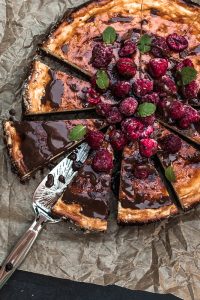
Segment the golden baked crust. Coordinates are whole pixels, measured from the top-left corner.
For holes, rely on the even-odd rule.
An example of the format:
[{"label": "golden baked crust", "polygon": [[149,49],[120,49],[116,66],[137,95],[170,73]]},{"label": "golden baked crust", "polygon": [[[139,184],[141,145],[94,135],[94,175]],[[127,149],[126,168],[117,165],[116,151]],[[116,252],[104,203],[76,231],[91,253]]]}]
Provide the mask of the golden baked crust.
[{"label": "golden baked crust", "polygon": [[159,208],[155,209],[145,209],[143,210],[139,209],[123,208],[120,202],[118,204],[118,219],[117,217],[118,223],[126,224],[124,223],[131,224],[142,224],[161,220],[169,217],[178,213],[178,211],[177,207],[173,204]]},{"label": "golden baked crust", "polygon": [[[55,71],[51,70],[48,66],[40,61],[35,60],[32,67],[31,72],[27,81],[24,87],[23,100],[23,104],[25,116],[26,115],[43,114],[70,111],[87,110],[95,107],[90,106],[86,107],[83,100],[80,98],[84,96],[82,89],[86,89],[91,87],[90,83],[86,81],[60,71]],[[64,92],[57,107],[53,107],[51,102],[46,93],[48,86],[52,81],[50,73],[53,73],[56,79],[62,82]],[[112,99],[107,99],[101,95],[101,101],[112,104],[113,103]]]},{"label": "golden baked crust", "polygon": [[[105,231],[107,228],[107,220],[109,213],[110,191],[112,169],[110,172],[95,172],[91,166],[93,158],[96,152],[94,149],[89,155],[82,168],[78,172],[72,181],[68,186],[61,197],[52,208],[53,213],[62,217],[69,219],[74,222],[78,226],[87,230],[101,231]],[[111,145],[105,140],[102,147],[108,150],[114,159],[113,152]]]},{"label": "golden baked crust", "polygon": [[63,199],[61,197],[56,203],[52,209],[52,212],[59,216],[68,219],[72,221],[78,226],[84,229],[92,231],[106,231],[107,229],[107,220],[103,220],[96,218],[87,217],[81,213],[81,206],[77,204],[67,204],[61,200]]},{"label": "golden baked crust", "polygon": [[[81,142],[71,142],[67,140],[67,137],[63,136],[63,128],[65,128],[64,134],[74,126],[78,124],[86,125],[88,129],[102,128],[104,122],[102,121],[89,119],[87,120],[83,120],[51,121],[47,122],[37,121],[26,121],[22,122],[14,121],[7,121],[3,122],[4,139],[7,147],[9,156],[11,160],[12,165],[22,181],[29,179],[32,174],[38,169],[43,167],[50,162],[51,162],[80,143]],[[26,141],[30,136],[32,142],[29,149],[23,153],[22,149]],[[53,144],[54,135],[56,135],[55,138],[58,139],[58,146],[56,151]],[[49,125],[51,132],[51,136],[47,137],[49,132],[45,132],[44,127]],[[39,155],[42,148],[44,151],[44,157],[43,155],[39,161],[35,156]],[[55,133],[53,131],[53,127],[57,124],[58,126]],[[59,136],[59,127],[61,128],[60,137]],[[53,148],[50,148],[50,144],[51,144]],[[35,163],[31,164],[35,159]],[[27,163],[28,160],[29,166]]]},{"label": "golden baked crust", "polygon": [[[189,5],[179,0],[159,0],[154,1],[148,0],[105,0],[101,1],[95,1],[73,12],[59,24],[59,25],[49,36],[42,46],[42,49],[54,56],[74,66],[89,75],[95,74],[95,70],[90,63],[91,55],[91,50],[95,43],[94,38],[100,36],[104,29],[108,26],[110,18],[118,15],[134,17],[129,23],[122,23],[118,22],[110,24],[116,29],[117,33],[121,36],[130,29],[135,28],[141,28],[141,19],[147,19],[148,24],[143,25],[143,31],[149,31],[156,34],[165,36],[170,33],[175,32],[184,34],[187,33],[190,47],[192,48],[200,44],[200,8],[195,6]],[[199,58],[193,57],[195,65],[199,69]],[[63,45],[67,45],[67,50],[65,54],[62,50]],[[151,12],[158,10],[157,16]],[[145,56],[142,57],[145,61]]]},{"label": "golden baked crust", "polygon": [[[137,223],[146,223],[162,219],[170,216],[176,214],[178,210],[174,203],[171,200],[167,190],[158,173],[152,161],[141,157],[138,150],[138,143],[136,142],[131,145],[124,148],[123,158],[122,163],[121,169],[120,190],[119,194],[118,215],[117,219],[119,223],[128,223],[132,224]],[[139,179],[134,176],[134,170],[138,165],[141,166],[145,165],[148,169],[148,174],[147,178],[143,179]]]}]

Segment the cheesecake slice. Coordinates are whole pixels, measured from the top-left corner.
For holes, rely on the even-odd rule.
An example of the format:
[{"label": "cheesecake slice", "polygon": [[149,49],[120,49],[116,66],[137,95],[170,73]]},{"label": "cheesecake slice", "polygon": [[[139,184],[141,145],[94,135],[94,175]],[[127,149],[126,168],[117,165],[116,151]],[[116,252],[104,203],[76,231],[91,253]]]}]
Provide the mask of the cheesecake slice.
[{"label": "cheesecake slice", "polygon": [[38,169],[43,167],[64,153],[70,150],[80,142],[72,141],[69,138],[69,133],[74,126],[81,124],[85,126],[89,129],[98,129],[104,127],[104,121],[93,119],[86,120],[44,121],[4,121],[3,126],[5,141],[12,164],[22,181],[27,179]]},{"label": "cheesecake slice", "polygon": [[159,220],[170,217],[178,212],[178,209],[171,199],[165,186],[157,170],[156,169],[152,160],[141,156],[139,152],[139,147],[137,141],[129,146],[124,147],[121,169],[121,174],[119,198],[118,209],[118,222],[123,224],[146,223]]},{"label": "cheesecake slice", "polygon": [[[52,208],[52,212],[57,215],[64,218],[72,221],[78,226],[84,229],[94,231],[105,231],[107,228],[107,220],[109,213],[109,206],[111,194],[111,180],[112,170],[105,172],[98,172],[93,169],[92,162],[95,155],[97,151],[93,150],[89,155],[83,166],[79,169],[77,174],[72,181],[68,186],[64,193],[61,197]],[[111,146],[106,140],[101,148],[108,150],[113,159],[113,151]]]},{"label": "cheesecake slice", "polygon": [[168,130],[160,126],[160,132],[158,137],[158,141],[160,145],[161,149],[158,153],[158,156],[164,168],[166,169],[170,166],[173,171],[176,178],[171,183],[177,195],[183,209],[188,209],[200,202],[200,151],[198,150],[182,139],[178,138],[174,135]]},{"label": "cheesecake slice", "polygon": [[[95,45],[102,41],[102,34],[105,28],[112,26],[117,31],[119,41],[125,33],[134,29],[133,35],[137,35],[141,28],[141,0],[128,1],[124,0],[104,0],[102,1],[94,1],[93,2],[71,11],[68,15],[64,17],[62,21],[50,34],[48,38],[43,42],[42,49],[48,53],[66,62],[74,67],[91,76],[96,73],[96,68],[91,64],[92,50]],[[117,40],[113,47],[114,56],[117,54],[120,46]]]},{"label": "cheesecake slice", "polygon": [[[87,102],[87,91],[91,88],[91,84],[86,81],[60,71],[55,71],[51,69],[45,64],[37,60],[36,59],[33,63],[32,69],[24,88],[23,98],[23,102],[24,114],[27,115],[41,114],[61,112],[75,111],[93,109],[95,107]],[[99,95],[100,100],[105,103],[114,104],[115,102],[112,97],[109,99]]]}]

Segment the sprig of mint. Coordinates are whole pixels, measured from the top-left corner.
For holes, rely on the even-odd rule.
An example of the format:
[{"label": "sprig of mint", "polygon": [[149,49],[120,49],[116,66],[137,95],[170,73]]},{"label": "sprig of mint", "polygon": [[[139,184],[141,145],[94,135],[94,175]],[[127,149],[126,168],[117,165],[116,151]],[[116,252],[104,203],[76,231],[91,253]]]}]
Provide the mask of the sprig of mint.
[{"label": "sprig of mint", "polygon": [[145,53],[150,51],[151,49],[151,43],[152,39],[151,36],[147,35],[149,34],[146,34],[142,35],[138,43],[138,50],[139,48],[140,52]]},{"label": "sprig of mint", "polygon": [[103,41],[107,44],[112,44],[116,41],[117,35],[116,31],[112,26],[108,26],[103,32],[102,37],[103,35]]},{"label": "sprig of mint", "polygon": [[155,113],[156,109],[156,105],[152,103],[145,102],[141,104],[138,107],[138,113],[140,117],[145,117],[150,116]]},{"label": "sprig of mint", "polygon": [[192,67],[183,67],[181,71],[178,71],[178,75],[180,75],[180,80],[176,83],[180,86],[182,85],[186,85],[188,84],[194,80],[196,79],[197,75],[197,71]]},{"label": "sprig of mint", "polygon": [[103,90],[107,89],[109,86],[110,81],[108,75],[106,71],[102,70],[98,70],[96,74],[96,83],[99,88]]},{"label": "sprig of mint", "polygon": [[86,128],[87,127],[81,124],[79,124],[77,125],[70,130],[68,137],[70,140],[71,141],[78,141],[82,139],[85,135],[87,131]]},{"label": "sprig of mint", "polygon": [[171,182],[175,182],[176,180],[176,176],[172,166],[170,166],[166,168],[165,171],[165,177]]}]

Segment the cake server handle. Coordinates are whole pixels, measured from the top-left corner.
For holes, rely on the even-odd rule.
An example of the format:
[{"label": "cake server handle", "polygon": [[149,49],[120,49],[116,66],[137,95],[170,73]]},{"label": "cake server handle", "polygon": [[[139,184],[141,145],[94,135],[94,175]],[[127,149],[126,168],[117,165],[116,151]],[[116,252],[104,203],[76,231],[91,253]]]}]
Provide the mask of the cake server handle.
[{"label": "cake server handle", "polygon": [[48,220],[45,216],[41,215],[38,215],[37,217],[29,228],[24,234],[14,247],[3,263],[0,270],[0,290],[14,272],[20,265],[28,253],[36,239],[46,223],[48,222]]}]

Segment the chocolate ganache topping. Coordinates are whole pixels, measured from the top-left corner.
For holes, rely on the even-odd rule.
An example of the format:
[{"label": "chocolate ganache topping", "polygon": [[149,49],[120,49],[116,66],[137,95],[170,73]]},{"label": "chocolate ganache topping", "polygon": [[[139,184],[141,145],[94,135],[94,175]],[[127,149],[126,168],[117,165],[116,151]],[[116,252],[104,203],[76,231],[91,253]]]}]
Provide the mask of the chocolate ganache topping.
[{"label": "chocolate ganache topping", "polygon": [[111,178],[110,174],[103,172],[98,173],[94,171],[91,165],[93,155],[91,155],[79,171],[78,174],[67,188],[64,193],[62,199],[65,203],[70,204],[74,203],[81,205],[81,212],[86,216],[95,218],[106,219],[108,215],[109,211],[109,207],[110,187]]}]

